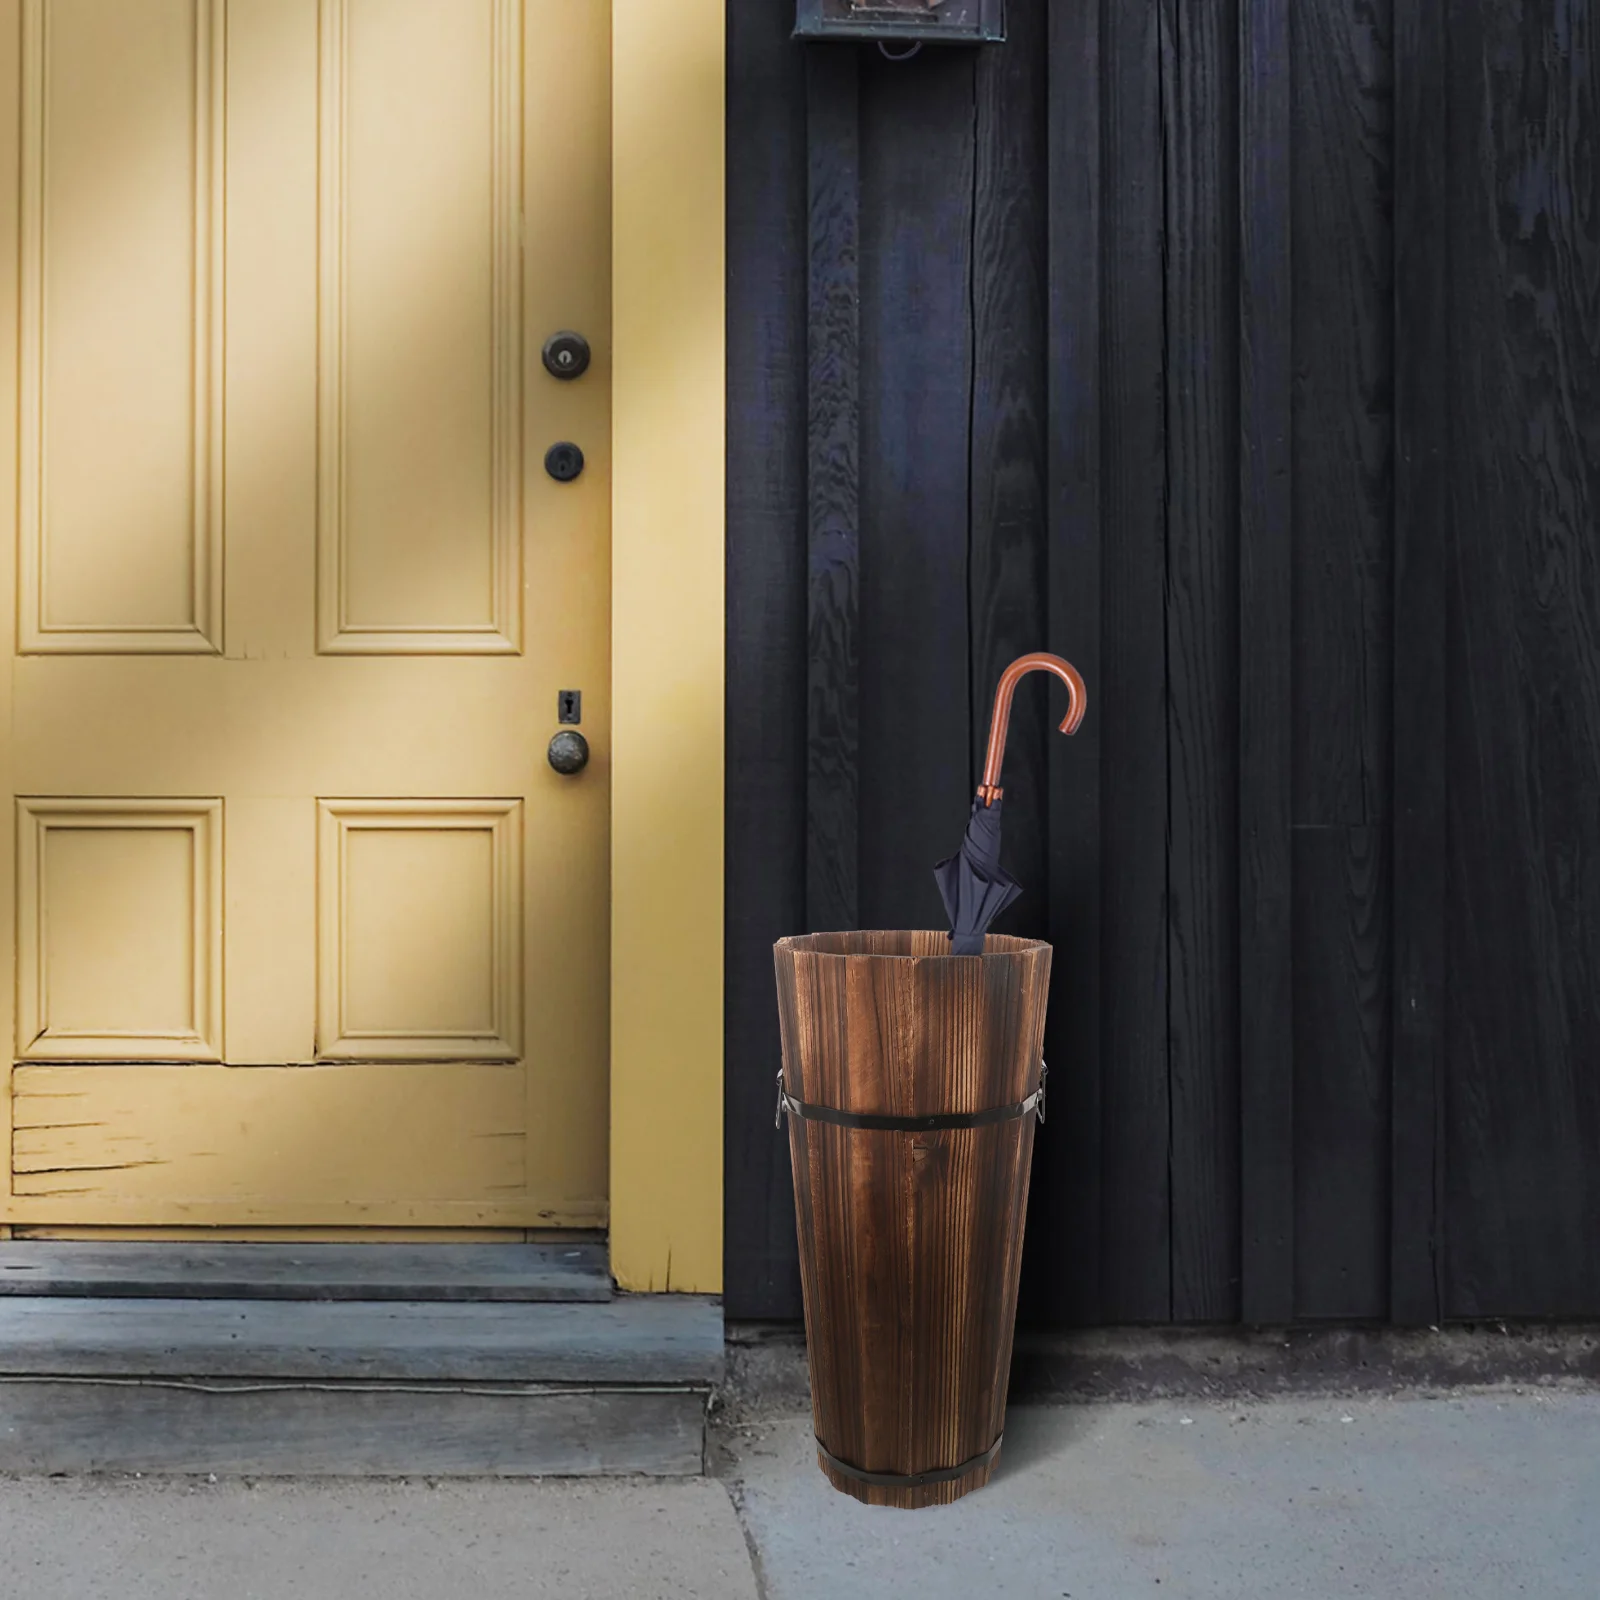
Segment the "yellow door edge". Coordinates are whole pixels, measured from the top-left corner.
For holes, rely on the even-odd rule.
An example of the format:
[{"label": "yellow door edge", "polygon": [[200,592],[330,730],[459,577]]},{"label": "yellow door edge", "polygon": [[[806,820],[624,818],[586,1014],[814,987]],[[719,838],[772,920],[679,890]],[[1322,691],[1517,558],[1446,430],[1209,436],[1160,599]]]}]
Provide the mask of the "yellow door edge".
[{"label": "yellow door edge", "polygon": [[722,1285],[725,298],[724,294],[724,0],[616,0],[613,9],[613,664],[610,1182],[612,1271],[625,1290],[718,1293]]},{"label": "yellow door edge", "polygon": [[[0,799],[15,794],[15,754],[11,723],[16,652],[17,604],[16,520],[19,501],[19,458],[15,448],[0,451],[0,504],[9,509],[0,520],[8,556],[0,562],[0,728]],[[15,964],[16,925],[14,916],[15,852],[11,843],[15,804],[5,800],[12,813],[0,818],[0,908],[0,972],[6,975],[0,986],[0,1065],[8,1068],[14,1047],[16,1003]],[[21,164],[0,161],[0,305],[15,308],[19,303],[21,271]],[[20,0],[0,0],[0,120],[21,128],[22,40]],[[18,434],[21,327],[17,315],[0,317],[0,438],[15,440]],[[0,1215],[10,1207],[12,1193],[13,1101],[9,1070],[0,1075]],[[9,1227],[3,1227],[0,1237],[9,1237]]]}]

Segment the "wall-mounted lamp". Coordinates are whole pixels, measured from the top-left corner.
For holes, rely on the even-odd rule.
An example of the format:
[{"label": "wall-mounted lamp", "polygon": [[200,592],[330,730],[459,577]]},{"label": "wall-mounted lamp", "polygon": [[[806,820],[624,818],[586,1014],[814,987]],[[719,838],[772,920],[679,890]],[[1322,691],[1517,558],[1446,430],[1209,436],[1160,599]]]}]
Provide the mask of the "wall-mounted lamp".
[{"label": "wall-mounted lamp", "polygon": [[802,39],[923,43],[956,43],[967,44],[1005,41],[1004,0],[798,0],[795,36]]}]

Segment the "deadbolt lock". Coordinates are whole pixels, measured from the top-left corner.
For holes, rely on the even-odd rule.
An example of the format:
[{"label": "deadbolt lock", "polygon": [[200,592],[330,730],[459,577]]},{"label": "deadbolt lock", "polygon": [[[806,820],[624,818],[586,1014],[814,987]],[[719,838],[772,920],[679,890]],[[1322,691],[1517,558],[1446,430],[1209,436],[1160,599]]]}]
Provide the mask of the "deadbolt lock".
[{"label": "deadbolt lock", "polygon": [[564,441],[551,446],[545,455],[545,467],[549,476],[557,482],[568,483],[578,478],[584,469],[585,461],[583,451],[575,443]]}]

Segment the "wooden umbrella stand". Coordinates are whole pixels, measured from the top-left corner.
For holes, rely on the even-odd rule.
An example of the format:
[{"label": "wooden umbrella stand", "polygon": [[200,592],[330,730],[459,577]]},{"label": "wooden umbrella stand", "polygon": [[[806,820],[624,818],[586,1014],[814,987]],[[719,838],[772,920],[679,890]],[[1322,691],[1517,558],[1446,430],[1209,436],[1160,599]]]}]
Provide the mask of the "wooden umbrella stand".
[{"label": "wooden umbrella stand", "polygon": [[1039,941],[989,935],[982,956],[951,956],[949,936],[940,932],[823,933],[781,940],[775,950],[783,1053],[779,1106],[788,1116],[819,1465],[837,1489],[867,1503],[912,1508],[952,1502],[989,1481],[1001,1447],[1035,1122],[1043,1115],[1042,1044],[1052,949]]}]

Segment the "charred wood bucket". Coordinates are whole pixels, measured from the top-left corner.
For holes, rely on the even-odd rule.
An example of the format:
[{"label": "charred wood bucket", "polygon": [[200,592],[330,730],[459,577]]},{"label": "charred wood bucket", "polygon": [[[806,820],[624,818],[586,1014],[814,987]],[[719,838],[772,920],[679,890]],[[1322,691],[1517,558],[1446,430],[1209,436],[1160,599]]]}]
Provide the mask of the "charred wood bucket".
[{"label": "charred wood bucket", "polygon": [[1001,1447],[1035,1123],[1043,1114],[1042,1046],[1052,949],[1046,943],[990,934],[982,956],[952,956],[947,933],[859,931],[788,938],[775,946],[782,1044],[779,1109],[788,1119],[819,1466],[837,1489],[867,1503],[913,1508],[952,1502],[989,1481]]}]

